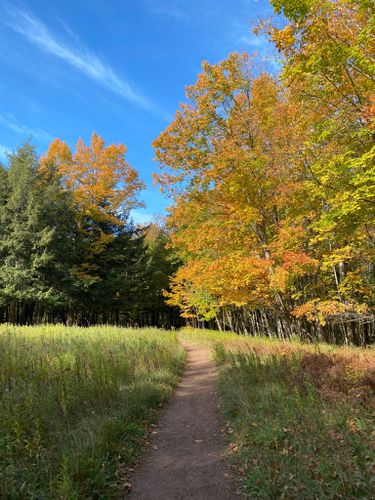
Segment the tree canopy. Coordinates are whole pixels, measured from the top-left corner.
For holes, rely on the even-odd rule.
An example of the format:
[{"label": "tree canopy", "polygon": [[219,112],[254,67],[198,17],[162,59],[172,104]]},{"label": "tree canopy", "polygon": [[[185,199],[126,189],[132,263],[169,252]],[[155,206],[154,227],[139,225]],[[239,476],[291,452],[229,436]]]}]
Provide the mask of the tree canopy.
[{"label": "tree canopy", "polygon": [[147,228],[136,227],[129,216],[130,209],[141,204],[138,197],[143,184],[137,172],[125,159],[126,147],[122,144],[105,146],[104,141],[94,133],[89,147],[79,140],[74,155],[65,142],[55,139],[46,153],[39,159],[31,143],[24,144],[9,156],[8,168],[0,167],[0,320],[18,323],[29,323],[47,321],[83,324],[106,322],[130,325],[151,325],[168,326],[179,321],[175,311],[164,304],[163,290],[168,288],[168,277],[175,269],[174,261],[164,246],[165,236],[161,227],[154,226],[153,238],[146,240]]},{"label": "tree canopy", "polygon": [[290,2],[274,0],[276,12],[283,13],[285,22],[281,28],[266,22],[257,27],[255,31],[268,34],[280,52],[283,63],[281,78],[257,71],[250,55],[234,53],[218,64],[203,63],[197,82],[186,89],[187,102],[181,106],[172,122],[153,144],[163,171],[155,177],[164,190],[168,190],[174,199],[169,222],[172,229],[172,243],[183,264],[174,276],[168,302],[180,307],[185,317],[217,320],[232,327],[231,317],[240,314],[242,329],[251,328],[255,318],[270,330],[268,323],[283,336],[302,331],[307,335],[324,335],[331,340],[369,341],[374,308],[375,179],[374,116],[374,57],[373,34],[374,5],[370,2],[315,0]]}]

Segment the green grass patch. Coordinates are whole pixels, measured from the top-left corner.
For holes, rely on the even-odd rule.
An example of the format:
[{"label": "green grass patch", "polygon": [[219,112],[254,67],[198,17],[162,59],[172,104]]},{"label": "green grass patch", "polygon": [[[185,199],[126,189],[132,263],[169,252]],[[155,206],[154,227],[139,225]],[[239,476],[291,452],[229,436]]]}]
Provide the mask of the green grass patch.
[{"label": "green grass patch", "polygon": [[185,354],[173,333],[155,330],[135,330],[107,327],[81,329],[60,326],[22,327],[0,326],[0,498],[36,498],[41,499],[110,498],[118,496],[127,474],[126,468],[135,461],[146,438],[149,425],[157,419],[160,405],[170,396],[184,366]]},{"label": "green grass patch", "polygon": [[220,342],[232,342],[232,341],[236,342],[240,340],[246,340],[248,337],[231,332],[224,332],[216,330],[203,329],[199,329],[190,327],[185,327],[178,330],[177,335],[180,340],[189,342],[194,343],[202,344],[211,346],[213,343]]},{"label": "green grass patch", "polygon": [[[347,394],[334,393],[336,398],[330,399],[321,395],[322,386],[317,387],[302,361],[302,352],[270,353],[267,348],[262,352],[249,348],[230,353],[220,342],[215,345],[215,358],[220,367],[220,387],[225,415],[231,428],[233,459],[242,475],[244,487],[251,498],[268,499],[272,498],[325,499],[369,499],[375,497],[375,428],[374,413],[359,400],[354,404]],[[323,353],[323,358],[315,358],[326,362],[327,357]]]}]

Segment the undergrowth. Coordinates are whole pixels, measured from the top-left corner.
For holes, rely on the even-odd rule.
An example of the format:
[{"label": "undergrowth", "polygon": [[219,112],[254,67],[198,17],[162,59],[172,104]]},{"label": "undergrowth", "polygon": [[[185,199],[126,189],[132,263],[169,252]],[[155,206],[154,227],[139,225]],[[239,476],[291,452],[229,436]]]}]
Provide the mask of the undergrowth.
[{"label": "undergrowth", "polygon": [[170,395],[184,364],[185,354],[177,342],[175,334],[154,330],[130,330],[111,327],[103,327],[83,329],[58,326],[34,327],[0,326],[0,497],[16,499],[31,498],[45,499],[112,498],[120,496],[127,474],[127,468],[134,463],[147,436],[148,425],[158,418],[158,409]]},{"label": "undergrowth", "polygon": [[367,353],[362,360],[362,351],[331,349],[329,353],[320,351],[316,347],[305,350],[275,342],[272,349],[267,341],[263,346],[260,338],[254,342],[250,341],[240,349],[228,350],[221,341],[215,345],[215,358],[220,368],[220,387],[225,415],[230,425],[232,458],[242,476],[244,487],[250,498],[321,499],[369,499],[375,497],[375,449],[374,388],[372,384],[370,361],[375,359],[374,352]]}]

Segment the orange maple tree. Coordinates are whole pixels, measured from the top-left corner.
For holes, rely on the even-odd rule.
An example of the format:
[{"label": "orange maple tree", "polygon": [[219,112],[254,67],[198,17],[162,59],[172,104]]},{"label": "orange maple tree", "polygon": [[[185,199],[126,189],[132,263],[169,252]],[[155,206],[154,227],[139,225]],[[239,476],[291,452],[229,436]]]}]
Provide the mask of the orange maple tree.
[{"label": "orange maple tree", "polygon": [[93,132],[90,146],[85,145],[82,139],[78,140],[75,153],[73,154],[66,142],[56,139],[50,144],[48,151],[41,159],[41,168],[47,168],[52,165],[61,177],[64,185],[71,192],[76,203],[81,217],[88,217],[98,222],[117,223],[128,215],[130,209],[140,205],[137,196],[139,192],[145,185],[139,178],[138,172],[125,160],[126,146],[122,144],[105,146],[104,140],[97,134]]},{"label": "orange maple tree", "polygon": [[[293,2],[274,0],[276,10],[283,13],[289,24],[281,29],[266,25],[266,30],[285,59],[281,80],[254,71],[251,55],[234,53],[218,64],[204,63],[196,84],[187,88],[187,103],[181,106],[172,122],[154,143],[157,158],[163,171],[154,178],[175,200],[170,210],[171,243],[184,264],[173,278],[169,302],[180,306],[185,316],[212,319],[227,308],[267,311],[276,318],[282,334],[300,330],[302,322],[294,329],[295,319],[313,321],[324,327],[327,317],[361,321],[375,305],[373,268],[374,252],[375,191],[373,129],[373,46],[371,42],[371,4],[365,0],[338,1],[318,0]],[[345,339],[348,331],[343,325],[339,334]]]},{"label": "orange maple tree", "polygon": [[99,267],[97,260],[115,238],[114,226],[120,230],[128,219],[129,212],[132,208],[143,205],[137,197],[144,184],[140,179],[138,173],[125,159],[126,146],[122,144],[105,146],[103,139],[93,132],[89,147],[79,138],[74,154],[66,143],[56,138],[50,145],[46,154],[41,157],[40,169],[54,169],[57,173],[64,188],[70,192],[76,206],[75,211],[78,225],[88,244],[85,261],[77,268],[77,274],[87,282],[96,282],[99,278],[94,274]]}]

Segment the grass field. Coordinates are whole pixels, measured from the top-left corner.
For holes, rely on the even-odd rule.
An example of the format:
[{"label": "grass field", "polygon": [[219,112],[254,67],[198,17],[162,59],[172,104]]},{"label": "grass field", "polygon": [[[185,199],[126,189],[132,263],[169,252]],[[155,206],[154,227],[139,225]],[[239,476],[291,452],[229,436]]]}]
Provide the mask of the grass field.
[{"label": "grass field", "polygon": [[215,334],[207,334],[214,344],[215,358],[220,368],[220,385],[223,407],[231,437],[232,460],[242,478],[243,485],[250,498],[265,499],[274,498],[297,499],[370,499],[375,497],[375,349],[337,348],[325,345],[314,346],[292,342],[272,341],[268,339],[236,337],[228,340],[219,335],[218,342],[214,342]]},{"label": "grass field", "polygon": [[135,330],[111,327],[69,328],[61,326],[17,327],[2,325],[0,332],[0,498],[22,499],[27,498],[48,499],[119,498],[125,493],[129,475],[149,437],[150,424],[157,421],[161,406],[171,394],[185,365],[185,354],[180,341],[210,345],[219,370],[219,386],[230,439],[231,459],[250,498],[321,499],[369,499],[375,497],[375,349],[343,348],[240,336],[228,333],[188,329],[173,333],[153,329]]},{"label": "grass field", "polygon": [[324,344],[306,344],[299,341],[283,341],[262,337],[246,337],[223,332],[185,329],[178,333],[180,339],[210,345],[219,370],[219,383],[223,410],[230,436],[231,459],[241,478],[245,490],[250,498],[263,499],[275,498],[296,499],[375,499],[375,349],[340,347]]},{"label": "grass field", "polygon": [[82,329],[59,326],[27,327],[0,326],[0,498],[29,498],[47,499],[102,498],[118,497],[127,480],[128,468],[134,463],[147,436],[148,426],[158,418],[159,408],[170,395],[184,366],[185,355],[174,334],[155,330],[130,330],[108,327]]}]

